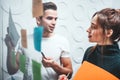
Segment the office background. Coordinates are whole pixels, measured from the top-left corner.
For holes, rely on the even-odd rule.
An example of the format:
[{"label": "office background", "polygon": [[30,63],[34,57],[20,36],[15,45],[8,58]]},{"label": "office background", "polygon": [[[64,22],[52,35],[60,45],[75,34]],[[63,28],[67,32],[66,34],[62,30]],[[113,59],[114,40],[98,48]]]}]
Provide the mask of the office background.
[{"label": "office background", "polygon": [[[81,61],[85,51],[87,47],[94,44],[89,43],[88,41],[86,29],[90,26],[91,17],[94,13],[95,12],[104,8],[110,7],[111,8],[119,8],[120,10],[120,0],[43,0],[43,2],[46,2],[51,1],[56,3],[58,7],[58,19],[56,27],[55,32],[68,38],[69,42],[70,42],[71,54],[72,61],[74,73],[73,72],[73,77],[74,75],[81,64]],[[20,33],[20,29],[25,28],[23,29],[27,29],[28,34],[30,34],[33,32],[33,28],[37,25],[36,24],[35,18],[32,17],[32,0],[0,0],[0,46],[0,80],[10,80],[11,76],[7,73],[6,65],[6,61],[7,53],[6,46],[4,42],[5,35],[7,32],[6,33],[6,28],[8,27],[10,22],[9,19],[9,15],[11,14],[13,21],[17,29],[19,35]]]}]

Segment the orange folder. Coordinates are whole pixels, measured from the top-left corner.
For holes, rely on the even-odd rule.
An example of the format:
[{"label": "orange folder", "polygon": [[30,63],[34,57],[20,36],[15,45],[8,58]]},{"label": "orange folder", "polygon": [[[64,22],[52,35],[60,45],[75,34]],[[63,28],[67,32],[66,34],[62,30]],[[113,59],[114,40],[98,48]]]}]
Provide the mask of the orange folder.
[{"label": "orange folder", "polygon": [[93,64],[86,61],[84,61],[80,68],[79,68],[77,72],[73,78],[73,80],[119,80],[119,79],[110,73],[103,69]]}]

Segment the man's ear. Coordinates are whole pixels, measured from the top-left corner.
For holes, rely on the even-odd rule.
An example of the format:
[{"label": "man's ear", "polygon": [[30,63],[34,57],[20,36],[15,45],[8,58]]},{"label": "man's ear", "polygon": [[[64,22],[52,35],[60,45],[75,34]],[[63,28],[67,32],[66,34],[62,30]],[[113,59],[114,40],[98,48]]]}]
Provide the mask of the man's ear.
[{"label": "man's ear", "polygon": [[109,37],[113,34],[113,30],[111,29],[107,30],[106,31],[106,36]]},{"label": "man's ear", "polygon": [[40,25],[40,18],[38,17],[36,17],[36,22],[39,27]]}]

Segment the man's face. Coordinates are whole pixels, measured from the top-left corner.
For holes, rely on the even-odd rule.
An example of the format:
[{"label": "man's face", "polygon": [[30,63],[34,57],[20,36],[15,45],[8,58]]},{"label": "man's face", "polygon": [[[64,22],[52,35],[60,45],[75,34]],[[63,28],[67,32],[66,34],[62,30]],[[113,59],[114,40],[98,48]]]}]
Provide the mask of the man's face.
[{"label": "man's face", "polygon": [[44,28],[44,32],[50,33],[54,33],[53,32],[55,28],[57,17],[57,11],[56,10],[48,9],[49,10],[45,10],[44,15],[43,15],[41,20],[40,23]]}]

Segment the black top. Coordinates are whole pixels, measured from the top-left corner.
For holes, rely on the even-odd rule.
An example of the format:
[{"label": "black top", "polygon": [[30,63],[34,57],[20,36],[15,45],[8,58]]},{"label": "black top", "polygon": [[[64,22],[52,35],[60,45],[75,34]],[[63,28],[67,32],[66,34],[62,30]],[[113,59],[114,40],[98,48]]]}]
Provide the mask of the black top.
[{"label": "black top", "polygon": [[83,61],[85,60],[94,64],[98,66],[111,73],[120,79],[120,50],[117,43],[112,44],[114,45],[109,45],[103,46],[97,45],[95,49],[92,51],[92,47],[89,47],[86,51],[84,56]]}]

